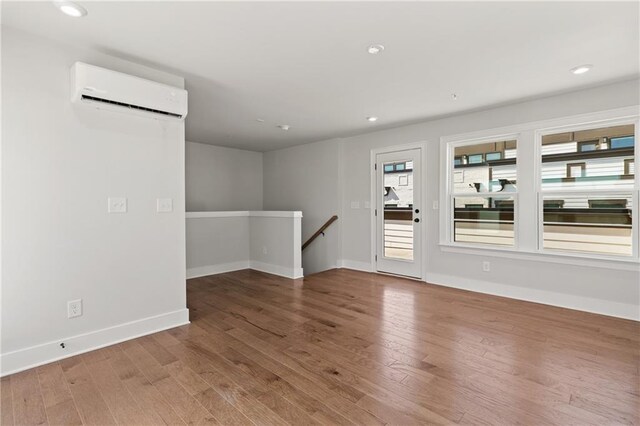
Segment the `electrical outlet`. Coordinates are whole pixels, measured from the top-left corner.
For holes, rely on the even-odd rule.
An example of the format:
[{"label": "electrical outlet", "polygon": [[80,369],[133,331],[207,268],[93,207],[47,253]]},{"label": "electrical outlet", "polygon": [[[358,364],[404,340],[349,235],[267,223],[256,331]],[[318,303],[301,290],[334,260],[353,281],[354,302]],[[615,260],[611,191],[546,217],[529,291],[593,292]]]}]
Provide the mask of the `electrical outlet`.
[{"label": "electrical outlet", "polygon": [[267,248],[265,247],[267,246],[263,246],[262,251],[265,256],[268,252]]},{"label": "electrical outlet", "polygon": [[351,201],[351,209],[359,209],[360,207],[360,202],[358,201]]},{"label": "electrical outlet", "polygon": [[485,272],[490,272],[491,266],[489,261],[483,261],[482,264],[482,270]]},{"label": "electrical outlet", "polygon": [[108,213],[127,213],[127,198],[117,197],[108,197]]},{"label": "electrical outlet", "polygon": [[370,201],[364,201],[364,208],[366,209],[370,209],[371,205]]},{"label": "electrical outlet", "polygon": [[165,213],[172,212],[173,210],[172,199],[170,198],[158,198],[157,201],[157,212],[161,213]]},{"label": "electrical outlet", "polygon": [[437,201],[433,201],[432,209],[434,210],[438,210],[439,208],[439,202]]},{"label": "electrical outlet", "polygon": [[78,299],[78,300],[67,301],[68,316],[68,318],[72,318],[81,316],[82,314],[82,299]]}]

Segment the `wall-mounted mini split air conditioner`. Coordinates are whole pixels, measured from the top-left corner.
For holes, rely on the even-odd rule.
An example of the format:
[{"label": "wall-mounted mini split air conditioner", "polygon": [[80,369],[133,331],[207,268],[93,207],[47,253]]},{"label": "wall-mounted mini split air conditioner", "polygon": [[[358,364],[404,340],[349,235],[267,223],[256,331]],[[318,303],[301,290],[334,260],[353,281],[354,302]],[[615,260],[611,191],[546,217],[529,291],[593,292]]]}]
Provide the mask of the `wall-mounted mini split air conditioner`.
[{"label": "wall-mounted mini split air conditioner", "polygon": [[142,115],[159,119],[167,119],[184,120],[187,114],[187,91],[182,89],[103,68],[80,62],[76,62],[71,69],[71,99],[73,103],[87,104],[99,108]]}]

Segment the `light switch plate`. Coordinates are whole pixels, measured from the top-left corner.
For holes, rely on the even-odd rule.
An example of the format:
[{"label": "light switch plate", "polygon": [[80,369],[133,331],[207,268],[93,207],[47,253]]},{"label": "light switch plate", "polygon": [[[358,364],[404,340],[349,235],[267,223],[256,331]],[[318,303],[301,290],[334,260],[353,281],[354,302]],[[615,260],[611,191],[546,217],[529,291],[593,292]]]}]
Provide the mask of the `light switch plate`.
[{"label": "light switch plate", "polygon": [[351,204],[351,209],[358,209],[360,208],[360,204],[359,201],[352,201]]},{"label": "light switch plate", "polygon": [[370,201],[364,201],[364,208],[366,209],[370,209],[371,205],[370,207]]},{"label": "light switch plate", "polygon": [[158,198],[157,201],[157,212],[161,213],[165,213],[172,212],[173,210],[172,198]]},{"label": "light switch plate", "polygon": [[108,197],[108,213],[127,213],[127,198],[117,197]]},{"label": "light switch plate", "polygon": [[433,201],[433,207],[432,205],[433,210],[438,210],[439,206],[439,202],[437,201]]}]

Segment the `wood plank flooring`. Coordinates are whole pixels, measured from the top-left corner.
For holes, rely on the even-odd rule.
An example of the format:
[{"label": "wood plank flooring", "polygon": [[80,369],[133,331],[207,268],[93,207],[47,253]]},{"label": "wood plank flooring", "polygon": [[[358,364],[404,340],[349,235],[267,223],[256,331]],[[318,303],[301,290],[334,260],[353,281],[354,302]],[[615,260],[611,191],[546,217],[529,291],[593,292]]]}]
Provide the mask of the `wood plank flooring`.
[{"label": "wood plank flooring", "polygon": [[367,425],[458,424],[533,425],[640,424],[640,323],[419,283],[403,279],[346,270],[332,270],[294,281],[250,270],[188,280],[188,301],[192,324],[102,349],[9,376],[1,380],[1,425],[70,424],[119,424],[142,425],[175,424],[271,425],[362,424]]}]

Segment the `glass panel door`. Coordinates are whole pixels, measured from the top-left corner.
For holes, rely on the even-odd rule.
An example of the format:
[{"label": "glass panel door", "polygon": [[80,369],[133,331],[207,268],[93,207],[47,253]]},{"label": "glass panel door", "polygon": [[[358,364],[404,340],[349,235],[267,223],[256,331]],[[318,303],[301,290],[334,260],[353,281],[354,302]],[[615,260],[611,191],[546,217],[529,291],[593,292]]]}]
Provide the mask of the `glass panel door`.
[{"label": "glass panel door", "polygon": [[420,190],[420,149],[409,150],[377,155],[376,176],[378,198],[376,204],[377,232],[377,270],[402,275],[421,278],[420,235],[421,223]]}]

